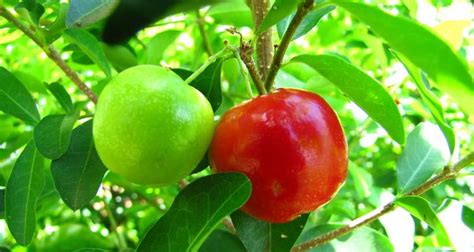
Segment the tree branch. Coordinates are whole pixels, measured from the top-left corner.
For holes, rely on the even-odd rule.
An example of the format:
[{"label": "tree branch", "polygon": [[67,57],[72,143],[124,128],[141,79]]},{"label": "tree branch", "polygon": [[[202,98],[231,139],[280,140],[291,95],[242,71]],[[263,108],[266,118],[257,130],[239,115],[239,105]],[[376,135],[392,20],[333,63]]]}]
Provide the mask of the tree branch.
[{"label": "tree branch", "polygon": [[274,81],[276,77],[278,71],[282,64],[283,58],[296,30],[308,12],[312,9],[315,0],[307,0],[299,6],[297,11],[295,15],[284,34],[280,44],[276,52],[270,67],[265,83],[265,87],[268,92],[271,92]]},{"label": "tree branch", "polygon": [[[259,72],[263,79],[265,79],[268,73],[270,65],[272,60],[274,47],[272,41],[272,29],[270,28],[258,36],[256,41],[257,61]],[[251,0],[251,6],[254,23],[255,31],[258,29],[268,12],[270,5],[270,0]]]},{"label": "tree branch", "polygon": [[15,26],[31,39],[45,52],[48,57],[58,65],[61,69],[76,85],[92,102],[97,103],[97,97],[89,87],[83,82],[81,80],[75,71],[70,68],[57,51],[52,45],[47,46],[40,36],[38,36],[32,28],[28,27],[22,23],[11,13],[4,7],[0,7],[0,16],[2,16]]},{"label": "tree branch", "polygon": [[[390,212],[396,208],[395,201],[393,201],[380,208],[374,210],[352,221],[347,225],[300,244],[292,248],[291,252],[299,252],[308,250],[319,246],[336,238],[346,234],[362,226],[369,224],[380,217]],[[474,152],[471,152],[466,156],[450,168],[445,169],[439,174],[424,183],[413,190],[402,196],[420,195],[443,182],[454,178],[458,175],[460,170],[474,162]]]}]

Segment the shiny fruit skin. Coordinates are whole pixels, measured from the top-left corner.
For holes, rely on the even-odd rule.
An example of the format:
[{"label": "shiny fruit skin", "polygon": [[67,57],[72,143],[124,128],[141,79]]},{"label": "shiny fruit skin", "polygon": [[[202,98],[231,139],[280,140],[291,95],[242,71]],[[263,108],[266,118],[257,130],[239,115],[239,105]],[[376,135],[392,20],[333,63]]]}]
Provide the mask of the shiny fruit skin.
[{"label": "shiny fruit skin", "polygon": [[258,219],[274,223],[281,223],[290,221],[302,214],[315,210],[330,200],[344,182],[347,175],[348,157],[346,140],[341,126],[336,114],[324,100],[316,94],[294,89],[278,89],[273,93],[255,98],[243,104],[233,108],[224,114],[217,126],[210,150],[211,167],[218,172],[241,172],[247,175],[252,183],[252,197],[241,210]]},{"label": "shiny fruit skin", "polygon": [[196,89],[185,84],[182,79],[170,70],[158,66],[146,65],[140,65],[126,70],[114,77],[101,93],[96,109],[93,128],[94,142],[100,158],[109,169],[134,183],[159,186],[171,184],[178,181],[188,175],[196,166],[205,154],[212,138],[214,126],[212,108],[206,98]]}]

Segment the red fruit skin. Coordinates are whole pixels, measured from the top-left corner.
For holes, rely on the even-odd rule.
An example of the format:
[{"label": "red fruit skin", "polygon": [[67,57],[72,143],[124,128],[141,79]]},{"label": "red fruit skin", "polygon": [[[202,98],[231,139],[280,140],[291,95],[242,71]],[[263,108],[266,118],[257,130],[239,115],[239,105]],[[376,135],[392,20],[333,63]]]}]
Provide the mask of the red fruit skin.
[{"label": "red fruit skin", "polygon": [[274,223],[282,223],[290,221],[302,214],[313,211],[329,201],[333,197],[345,180],[347,175],[348,157],[346,140],[341,126],[336,114],[324,100],[316,94],[294,89],[279,89],[270,94],[260,96],[233,108],[224,114],[217,126],[210,150],[210,162],[212,169],[216,172],[241,172],[247,175],[252,183],[252,195],[248,202],[242,207],[243,211],[258,219]]}]

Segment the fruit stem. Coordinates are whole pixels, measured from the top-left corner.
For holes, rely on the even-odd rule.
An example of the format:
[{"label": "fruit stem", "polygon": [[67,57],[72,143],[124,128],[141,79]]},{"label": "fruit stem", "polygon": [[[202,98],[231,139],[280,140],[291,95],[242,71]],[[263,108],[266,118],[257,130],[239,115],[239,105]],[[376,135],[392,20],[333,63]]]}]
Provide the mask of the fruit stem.
[{"label": "fruit stem", "polygon": [[[334,239],[351,232],[360,227],[371,223],[380,217],[396,209],[395,200],[381,207],[376,209],[352,221],[348,224],[344,226],[297,245],[291,249],[291,252],[297,252],[306,251],[319,246]],[[430,179],[413,190],[398,197],[420,195],[440,184],[448,180],[456,178],[460,175],[460,171],[474,162],[474,152],[471,152],[451,167],[444,169],[441,173]]]},{"label": "fruit stem", "polygon": [[97,97],[89,87],[83,82],[81,80],[75,71],[70,68],[57,51],[52,45],[47,45],[41,37],[33,30],[21,22],[11,13],[4,7],[0,5],[0,16],[2,16],[15,26],[36,43],[46,54],[51,60],[55,62],[68,77],[93,103],[97,103]]},{"label": "fruit stem", "polygon": [[229,46],[226,46],[226,47],[215,54],[209,57],[207,61],[202,65],[190,76],[183,82],[188,85],[193,81],[206,70],[207,67],[218,60],[218,59],[222,58],[222,60],[225,60],[229,58],[234,57],[234,49]]},{"label": "fruit stem", "polygon": [[303,19],[311,10],[313,8],[314,0],[305,0],[298,8],[296,13],[283,36],[270,66],[270,69],[266,78],[265,83],[265,87],[267,92],[271,92],[276,76],[282,64],[283,58],[290,43],[298,27],[303,20]]}]

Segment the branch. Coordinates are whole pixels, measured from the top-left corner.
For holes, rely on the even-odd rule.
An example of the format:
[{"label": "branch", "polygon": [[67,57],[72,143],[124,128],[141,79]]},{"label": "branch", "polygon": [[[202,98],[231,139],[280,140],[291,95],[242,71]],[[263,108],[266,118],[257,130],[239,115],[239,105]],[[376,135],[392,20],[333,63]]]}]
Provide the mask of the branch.
[{"label": "branch", "polygon": [[58,65],[61,69],[76,85],[93,103],[97,103],[97,97],[89,87],[85,83],[81,81],[79,77],[75,71],[71,69],[52,45],[47,46],[40,36],[38,36],[32,28],[28,27],[22,23],[11,13],[4,7],[0,7],[0,16],[2,16],[19,29],[26,35],[31,39],[44,51],[48,57]]},{"label": "branch", "polygon": [[[362,226],[369,224],[380,217],[390,212],[396,208],[395,202],[393,201],[384,206],[374,210],[352,221],[347,225],[300,244],[292,248],[291,252],[299,252],[308,250],[319,246],[336,238],[346,234]],[[457,163],[451,168],[446,168],[442,172],[406,194],[401,196],[420,195],[443,182],[454,178],[458,175],[460,170],[474,162],[474,152],[471,152]]]},{"label": "branch", "polygon": [[[268,73],[269,68],[272,60],[274,47],[272,41],[272,30],[271,28],[260,34],[256,41],[257,47],[257,62],[259,67],[260,75],[265,79]],[[263,20],[268,12],[270,1],[268,0],[251,0],[251,6],[254,23],[255,31],[259,28]]]},{"label": "branch", "polygon": [[250,43],[245,42],[241,39],[240,53],[240,57],[242,61],[245,65],[258,91],[260,95],[266,94],[267,92],[266,90],[260,74],[257,69],[255,65],[252,57],[253,49]]},{"label": "branch", "polygon": [[272,91],[272,87],[278,71],[282,64],[283,58],[290,43],[298,27],[308,12],[312,9],[315,0],[307,0],[299,6],[297,11],[295,15],[284,34],[280,44],[278,48],[271,64],[269,72],[265,82],[265,87],[268,92]]},{"label": "branch", "polygon": [[198,10],[197,8],[196,13],[197,20],[196,20],[200,34],[202,37],[204,49],[205,49],[209,57],[213,55],[213,51],[207,34],[204,26],[205,22],[204,18],[202,17],[199,8]]}]

